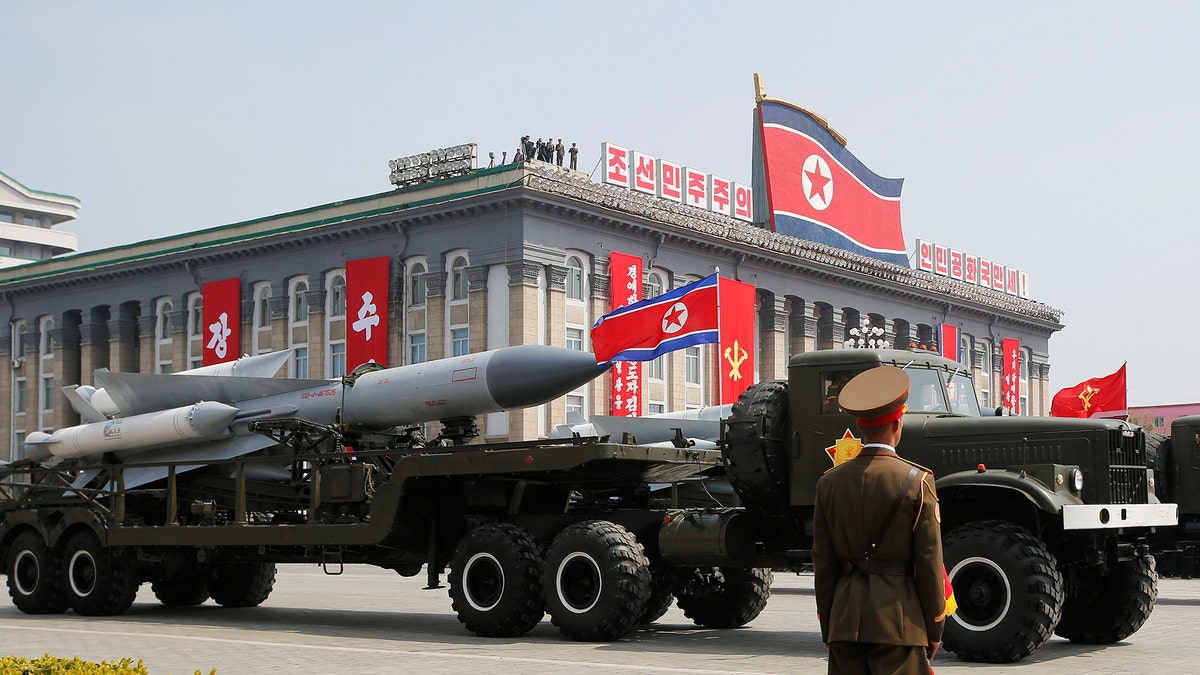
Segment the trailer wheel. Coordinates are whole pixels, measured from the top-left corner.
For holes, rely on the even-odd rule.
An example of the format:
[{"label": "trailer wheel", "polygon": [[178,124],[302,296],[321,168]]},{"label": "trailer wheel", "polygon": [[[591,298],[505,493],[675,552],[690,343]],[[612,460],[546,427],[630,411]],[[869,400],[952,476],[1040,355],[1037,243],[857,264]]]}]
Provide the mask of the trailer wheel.
[{"label": "trailer wheel", "polygon": [[193,606],[202,604],[210,598],[205,578],[198,576],[186,576],[160,580],[152,583],[152,590],[157,599],[163,604],[172,607]]},{"label": "trailer wheel", "polygon": [[274,563],[238,562],[217,566],[209,583],[208,590],[213,600],[224,607],[231,608],[253,607],[262,604],[271,593],[276,576],[276,567]]},{"label": "trailer wheel", "polygon": [[1004,521],[979,521],[964,525],[950,532],[943,540],[944,558],[954,590],[958,609],[945,623],[944,646],[964,660],[999,663],[1019,661],[1041,647],[1052,635],[1062,616],[1064,595],[1063,582],[1054,557],[1041,542],[1023,528]]},{"label": "trailer wheel", "polygon": [[710,628],[735,628],[747,624],[758,616],[767,604],[773,579],[772,570],[765,568],[720,567],[716,568],[700,568],[694,571],[694,576],[677,591],[677,604],[687,617],[698,625]]},{"label": "trailer wheel", "polygon": [[482,637],[513,637],[525,634],[540,622],[544,614],[540,549],[525,530],[507,523],[492,523],[476,527],[461,540],[452,558],[449,582],[452,607],[467,629]]},{"label": "trailer wheel", "polygon": [[87,531],[81,531],[70,537],[65,545],[65,581],[64,588],[70,607],[79,615],[94,616],[117,615],[129,609],[133,602],[140,584],[135,568],[128,557],[115,555],[113,550],[102,545],[94,533]]},{"label": "trailer wheel", "polygon": [[51,614],[64,612],[69,606],[63,590],[61,562],[39,533],[34,531],[26,531],[15,538],[9,549],[9,555],[5,567],[8,590],[15,606],[25,614]]},{"label": "trailer wheel", "polygon": [[[776,512],[786,508],[789,496],[789,451],[787,439],[788,415],[788,383],[783,381],[769,381],[755,384],[742,393],[732,409],[732,418],[747,420],[728,425],[723,453],[728,469],[729,480],[742,500],[748,505]],[[761,419],[761,436],[759,423],[751,423],[749,419]]]},{"label": "trailer wheel", "polygon": [[642,546],[631,533],[622,526],[606,521],[586,521],[567,527],[555,537],[547,551],[543,585],[547,608],[552,622],[565,636],[582,641],[604,641],[618,639],[634,628],[645,614],[651,591],[651,576],[647,557]]},{"label": "trailer wheel", "polygon": [[650,595],[642,615],[638,622],[639,625],[649,624],[653,623],[663,616],[671,607],[674,602],[674,591],[677,584],[676,574],[673,569],[656,566],[650,566],[651,578]]},{"label": "trailer wheel", "polygon": [[1111,644],[1127,638],[1142,627],[1153,611],[1158,591],[1155,559],[1147,554],[1128,561],[1120,561],[1109,574],[1091,579],[1078,585],[1078,592],[1067,598],[1063,611],[1063,617],[1055,632],[1060,636],[1073,642],[1085,644]]}]

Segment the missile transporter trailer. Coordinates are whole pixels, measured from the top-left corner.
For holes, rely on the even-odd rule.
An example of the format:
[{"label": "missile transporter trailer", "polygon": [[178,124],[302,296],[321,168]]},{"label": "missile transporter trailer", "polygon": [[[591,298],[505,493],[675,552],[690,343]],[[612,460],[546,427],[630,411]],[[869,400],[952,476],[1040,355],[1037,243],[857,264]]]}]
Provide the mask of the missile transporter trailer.
[{"label": "missile transporter trailer", "polygon": [[[547,614],[563,634],[578,640],[611,640],[661,616],[673,602],[696,624],[716,628],[741,627],[765,607],[774,569],[800,569],[810,561],[814,485],[839,453],[852,454],[857,428],[829,399],[831,383],[884,363],[906,368],[914,382],[900,453],[934,470],[942,506],[945,555],[960,606],[947,628],[945,645],[966,660],[1015,661],[1033,652],[1054,633],[1089,644],[1119,641],[1139,629],[1153,609],[1157,586],[1154,564],[1142,540],[1154,526],[1175,525],[1174,505],[1148,503],[1141,430],[1121,422],[980,416],[973,389],[957,364],[925,352],[840,350],[800,354],[790,362],[789,380],[752,385],[724,422],[719,450],[694,447],[680,433],[671,448],[587,438],[477,445],[445,445],[446,439],[425,442],[414,430],[363,432],[291,418],[253,420],[249,430],[273,440],[269,447],[232,459],[155,462],[72,459],[50,467],[25,460],[0,469],[0,554],[11,598],[26,613],[118,614],[130,607],[140,583],[149,582],[159,600],[172,606],[215,602],[236,607],[259,605],[271,591],[277,563],[317,563],[333,574],[349,563],[378,565],[406,576],[426,574],[426,587],[438,587],[446,570],[452,608],[468,629],[482,636],[517,636],[531,629]],[[447,420],[457,442],[470,437],[470,422]],[[125,478],[150,467],[166,477],[146,483]],[[737,506],[720,501],[719,485],[733,485]]]}]

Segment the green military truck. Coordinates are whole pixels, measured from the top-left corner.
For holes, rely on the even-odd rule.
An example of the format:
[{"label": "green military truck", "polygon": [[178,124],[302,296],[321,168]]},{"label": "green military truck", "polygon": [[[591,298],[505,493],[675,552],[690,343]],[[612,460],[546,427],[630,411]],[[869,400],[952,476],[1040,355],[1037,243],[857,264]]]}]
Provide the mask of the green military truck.
[{"label": "green military truck", "polygon": [[[585,438],[478,445],[446,445],[451,439],[424,440],[413,428],[370,432],[290,418],[251,420],[248,430],[271,439],[269,447],[240,457],[164,462],[77,457],[51,467],[25,460],[0,468],[0,557],[13,603],[25,613],[119,614],[129,608],[141,583],[150,583],[157,600],[176,607],[214,601],[229,608],[259,605],[270,595],[277,563],[309,563],[336,574],[347,563],[376,565],[409,577],[425,573],[425,587],[439,588],[446,570],[452,608],[466,628],[482,636],[521,636],[548,615],[564,635],[578,640],[611,640],[661,616],[673,603],[701,627],[732,628],[751,622],[768,602],[773,568],[799,569],[810,560],[814,483],[855,440],[852,420],[827,403],[830,383],[870,367],[888,363],[907,369],[914,384],[901,452],[937,473],[947,558],[960,609],[946,632],[946,646],[966,660],[1014,661],[1033,652],[1054,633],[1090,644],[1114,642],[1134,633],[1151,613],[1157,592],[1154,565],[1142,540],[1152,527],[1176,524],[1174,505],[1148,504],[1142,433],[1125,423],[980,416],[973,389],[956,363],[923,352],[838,350],[799,355],[790,362],[789,381],[755,384],[735,406],[718,449],[698,448],[678,433],[674,447],[639,446],[634,439]],[[689,488],[733,485],[741,505],[680,506]],[[125,479],[150,467],[166,477],[146,483]],[[464,420],[445,420],[447,429],[463,428]]]},{"label": "green military truck", "polygon": [[1176,527],[1160,529],[1150,541],[1161,574],[1165,576],[1177,576],[1190,579],[1200,576],[1200,449],[1200,414],[1176,418],[1171,425],[1170,434],[1147,434],[1147,466],[1152,472],[1155,491],[1160,501],[1177,503],[1179,510],[1179,523]]}]

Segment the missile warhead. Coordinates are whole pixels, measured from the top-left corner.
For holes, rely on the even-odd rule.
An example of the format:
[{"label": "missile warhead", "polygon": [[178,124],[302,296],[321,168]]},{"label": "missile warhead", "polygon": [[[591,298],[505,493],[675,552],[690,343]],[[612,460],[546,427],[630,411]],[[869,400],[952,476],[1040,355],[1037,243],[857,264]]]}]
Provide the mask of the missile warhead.
[{"label": "missile warhead", "polygon": [[343,416],[346,422],[376,429],[428,421],[470,416],[543,404],[577,389],[603,373],[606,368],[599,366],[591,353],[544,345],[522,345],[365,373],[346,389]]}]

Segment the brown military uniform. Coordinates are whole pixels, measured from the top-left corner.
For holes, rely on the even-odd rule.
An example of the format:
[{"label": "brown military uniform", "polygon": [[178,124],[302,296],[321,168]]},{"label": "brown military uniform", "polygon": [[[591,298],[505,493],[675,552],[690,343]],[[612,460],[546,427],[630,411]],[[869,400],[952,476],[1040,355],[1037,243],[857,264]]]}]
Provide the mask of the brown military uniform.
[{"label": "brown military uniform", "polygon": [[[868,443],[857,457],[830,470],[818,481],[815,502],[813,555],[817,606],[823,641],[830,645],[829,673],[872,672],[928,674],[931,670],[924,652],[929,643],[940,642],[946,615],[939,511],[932,473],[897,456],[892,446]],[[844,409],[870,425],[872,415],[884,420],[898,418],[907,395],[907,376],[903,376],[903,391],[898,394],[884,392],[880,401],[846,400],[855,383],[848,384],[840,400]],[[883,389],[900,384],[884,383]],[[873,540],[876,548],[867,553]],[[881,373],[892,378],[896,373]]]}]

